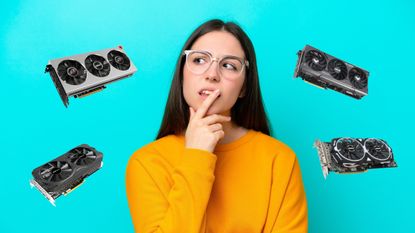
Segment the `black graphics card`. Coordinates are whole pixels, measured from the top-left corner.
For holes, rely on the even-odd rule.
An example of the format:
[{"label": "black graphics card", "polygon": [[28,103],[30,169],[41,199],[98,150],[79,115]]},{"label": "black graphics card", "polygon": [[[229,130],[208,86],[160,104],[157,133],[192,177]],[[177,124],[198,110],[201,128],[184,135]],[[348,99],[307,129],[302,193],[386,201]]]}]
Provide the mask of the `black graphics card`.
[{"label": "black graphics card", "polygon": [[348,173],[363,172],[373,168],[385,168],[398,167],[394,160],[393,152],[387,142],[381,139],[369,138],[348,138],[344,137],[342,138],[336,138],[329,142],[322,142],[318,140],[315,141],[314,145],[317,149],[325,179],[329,172],[333,171],[339,173]]},{"label": "black graphics card", "polygon": [[368,94],[368,80],[369,72],[332,56],[306,44],[305,48],[297,53],[298,57],[297,63],[294,75],[294,77],[300,77],[305,81],[317,86],[325,89],[329,88],[347,95],[357,99],[360,99]]},{"label": "black graphics card", "polygon": [[124,51],[121,45],[118,47],[87,53],[50,60],[46,68],[45,72],[49,72],[57,90],[66,108],[69,103],[68,97],[72,96],[77,97],[82,97],[104,89],[106,84],[116,81],[123,78],[129,77],[134,74],[137,70],[136,68]]},{"label": "black graphics card", "polygon": [[86,144],[79,145],[81,146],[76,147],[64,154],[36,168],[32,172],[33,178],[30,182],[31,187],[36,187],[55,207],[55,199],[62,195],[70,192],[83,183],[84,179],[102,167],[103,154]]}]

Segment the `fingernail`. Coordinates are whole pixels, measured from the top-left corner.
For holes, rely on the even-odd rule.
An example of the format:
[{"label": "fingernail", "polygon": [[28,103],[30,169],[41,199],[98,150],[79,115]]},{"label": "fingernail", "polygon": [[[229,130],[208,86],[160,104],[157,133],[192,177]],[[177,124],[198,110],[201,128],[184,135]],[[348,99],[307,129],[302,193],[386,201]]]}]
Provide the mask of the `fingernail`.
[{"label": "fingernail", "polygon": [[215,93],[218,93],[219,91],[219,89],[217,89],[216,88]]}]

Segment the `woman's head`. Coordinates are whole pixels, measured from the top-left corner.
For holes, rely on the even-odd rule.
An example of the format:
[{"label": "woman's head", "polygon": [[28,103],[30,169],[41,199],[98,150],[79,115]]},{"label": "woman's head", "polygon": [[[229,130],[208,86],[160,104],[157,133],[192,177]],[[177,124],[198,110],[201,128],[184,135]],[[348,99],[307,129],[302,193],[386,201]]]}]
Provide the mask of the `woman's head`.
[{"label": "woman's head", "polygon": [[244,93],[243,86],[246,74],[246,68],[250,63],[246,61],[244,51],[239,41],[230,33],[224,30],[218,31],[211,31],[199,37],[193,44],[189,50],[185,50],[186,59],[183,69],[183,94],[187,104],[197,110],[209,93],[217,89],[220,89],[220,95],[210,107],[207,113],[209,115],[216,113],[224,115],[231,115],[230,111],[238,99],[242,97]]},{"label": "woman's head", "polygon": [[179,134],[185,132],[189,119],[189,106],[197,110],[205,98],[202,91],[220,89],[221,94],[210,107],[207,115],[214,114],[231,115],[233,123],[244,128],[257,130],[270,135],[267,117],[264,110],[259,84],[255,52],[251,41],[244,31],[237,25],[231,22],[225,23],[220,20],[211,20],[198,27],[187,40],[180,54],[176,67],[161,127],[158,134],[157,139],[170,134]]}]

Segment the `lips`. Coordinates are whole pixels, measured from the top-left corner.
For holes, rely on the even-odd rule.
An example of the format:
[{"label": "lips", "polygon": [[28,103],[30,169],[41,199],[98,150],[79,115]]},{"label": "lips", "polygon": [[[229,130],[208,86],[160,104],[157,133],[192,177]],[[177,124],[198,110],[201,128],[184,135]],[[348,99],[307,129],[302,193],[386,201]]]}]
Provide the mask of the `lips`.
[{"label": "lips", "polygon": [[[215,89],[203,88],[200,90],[199,90],[198,94],[201,96],[208,96],[213,93]],[[218,97],[222,96],[221,95],[220,93]]]}]

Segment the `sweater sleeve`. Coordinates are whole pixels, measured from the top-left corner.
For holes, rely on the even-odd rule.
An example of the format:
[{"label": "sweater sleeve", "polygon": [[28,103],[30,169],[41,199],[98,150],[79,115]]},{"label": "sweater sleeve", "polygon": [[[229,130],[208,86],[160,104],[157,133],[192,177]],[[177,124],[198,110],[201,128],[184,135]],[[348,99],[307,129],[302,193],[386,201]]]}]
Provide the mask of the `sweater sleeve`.
[{"label": "sweater sleeve", "polygon": [[173,168],[171,175],[172,184],[170,190],[161,187],[167,173],[161,174],[156,171],[163,171],[163,165],[156,162],[148,162],[153,160],[144,160],[140,159],[140,154],[131,158],[128,164],[126,174],[126,189],[128,202],[135,231],[139,233],[174,233],[178,232],[189,233],[199,233],[202,226],[205,212],[209,199],[214,179],[214,172],[216,160],[216,156],[207,151],[197,149],[185,148],[181,160],[176,167]]},{"label": "sweater sleeve", "polygon": [[278,156],[274,162],[273,171],[273,181],[271,187],[271,193],[269,209],[266,224],[264,230],[265,233],[304,233],[308,232],[308,223],[307,204],[306,197],[301,175],[300,167],[295,154],[291,149],[285,148],[283,153]]},{"label": "sweater sleeve", "polygon": [[274,226],[271,232],[274,233],[304,233],[308,232],[308,225],[307,206],[306,197],[301,176],[300,168],[297,159],[295,159],[292,169],[291,175],[288,181],[288,184],[279,213]]}]

